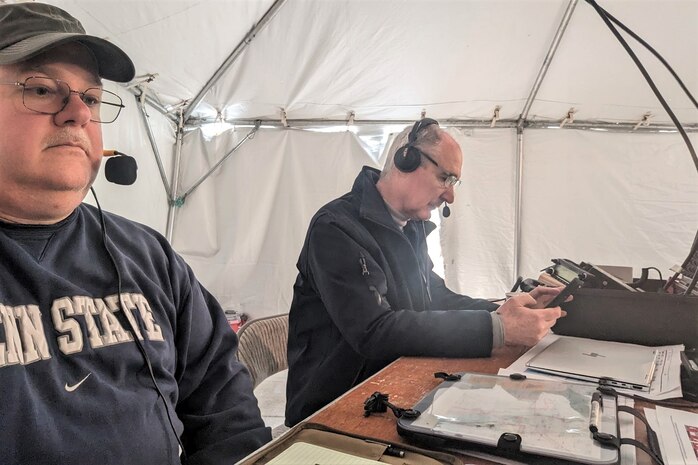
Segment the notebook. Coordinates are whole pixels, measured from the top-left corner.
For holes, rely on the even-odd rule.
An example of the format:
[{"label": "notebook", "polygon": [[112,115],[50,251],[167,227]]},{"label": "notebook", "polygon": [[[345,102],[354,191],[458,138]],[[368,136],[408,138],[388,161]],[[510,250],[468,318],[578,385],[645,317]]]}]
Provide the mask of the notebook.
[{"label": "notebook", "polygon": [[298,442],[293,444],[287,449],[275,458],[269,461],[267,465],[371,465],[385,465],[377,460],[366,459],[353,455],[304,442]]},{"label": "notebook", "polygon": [[614,342],[564,336],[560,337],[526,363],[528,368],[540,372],[562,376],[569,378],[590,381],[615,387],[644,391],[648,391],[655,371],[657,352],[653,347]]}]

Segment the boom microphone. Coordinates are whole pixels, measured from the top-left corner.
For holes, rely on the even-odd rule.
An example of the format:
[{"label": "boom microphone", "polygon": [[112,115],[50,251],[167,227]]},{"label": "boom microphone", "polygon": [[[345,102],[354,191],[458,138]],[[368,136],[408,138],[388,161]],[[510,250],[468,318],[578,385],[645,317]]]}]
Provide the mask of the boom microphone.
[{"label": "boom microphone", "polygon": [[450,216],[450,209],[448,205],[449,204],[445,204],[443,208],[443,213],[442,211],[443,217],[445,217],[446,218]]},{"label": "boom microphone", "polygon": [[105,165],[105,175],[107,180],[113,183],[121,185],[131,185],[137,180],[137,164],[135,158],[114,150],[104,150],[102,154],[106,157],[109,157]]}]

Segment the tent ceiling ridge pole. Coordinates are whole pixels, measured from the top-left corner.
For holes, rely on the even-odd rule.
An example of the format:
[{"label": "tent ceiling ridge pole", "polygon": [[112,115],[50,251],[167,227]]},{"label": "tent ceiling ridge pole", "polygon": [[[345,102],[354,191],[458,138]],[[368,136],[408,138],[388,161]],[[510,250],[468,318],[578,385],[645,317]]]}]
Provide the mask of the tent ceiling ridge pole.
[{"label": "tent ceiling ridge pole", "polygon": [[[582,130],[601,130],[609,132],[624,132],[645,133],[668,132],[678,132],[675,125],[671,123],[652,123],[646,126],[637,127],[637,123],[626,122],[618,123],[581,120],[575,120],[574,122],[565,124],[563,128],[559,128],[561,122],[557,121],[546,122],[542,121],[528,121],[525,126],[526,128],[545,129],[561,129],[565,130],[569,129]],[[682,125],[687,132],[698,132],[698,123]]]},{"label": "tent ceiling ridge pole", "polygon": [[524,106],[519,121],[521,122],[526,121],[528,114],[533,103],[540,88],[559,45],[567,27],[570,21],[578,0],[570,0],[549,49]]},{"label": "tent ceiling ridge pole", "polygon": [[155,139],[147,112],[144,104],[139,97],[136,97],[137,106],[139,107],[142,118],[156,161],[164,188],[169,198],[170,186],[164,168],[157,144]]},{"label": "tent ceiling ridge pole", "polygon": [[172,182],[169,197],[169,205],[166,230],[166,238],[171,244],[175,219],[178,206],[177,199],[177,193],[179,186],[180,169],[182,148],[184,131],[183,130],[183,120],[181,112],[176,132],[175,155],[172,170]]},{"label": "tent ceiling ridge pole", "polygon": [[193,99],[189,102],[184,114],[184,121],[187,121],[200,102],[208,92],[234,63],[254,38],[267,24],[286,1],[287,0],[276,0],[261,18],[249,31],[223,63],[216,71]]},{"label": "tent ceiling ridge pole", "polygon": [[[354,120],[352,124],[348,125],[346,120],[332,119],[286,119],[288,127],[301,126],[351,126],[374,125],[411,125],[416,121],[411,119],[387,120]],[[476,126],[478,127],[486,125],[489,127],[491,123],[491,119],[440,119],[439,124],[449,126]],[[254,119],[234,119],[225,119],[225,122],[235,125],[253,125],[259,122],[263,125],[285,127],[281,119],[266,120]],[[188,123],[196,127],[200,124],[219,121],[215,118],[203,119],[189,120]],[[512,127],[516,125],[518,120],[503,120],[497,120],[497,127],[501,127],[500,124]]]},{"label": "tent ceiling ridge pole", "polygon": [[199,178],[180,198],[185,198],[189,195],[202,183],[215,171],[240,147],[248,140],[254,137],[259,128],[259,124],[257,124],[248,134],[227,153],[206,173]]},{"label": "tent ceiling ridge pole", "polygon": [[[605,130],[609,132],[627,132],[644,133],[664,131],[671,131],[676,132],[676,127],[671,123],[654,123],[636,128],[638,122],[613,122],[577,119],[571,123],[566,123],[561,129],[559,120],[542,121],[538,120],[533,121],[529,120],[523,124],[523,128],[547,129],[556,130],[560,129],[565,130],[573,129],[580,130]],[[519,119],[504,119],[498,120],[495,128],[491,128],[491,119],[474,119],[470,120],[460,119],[442,119],[438,121],[443,126],[462,128],[494,129],[515,128],[519,125]],[[301,129],[307,126],[348,126],[345,120],[311,119],[286,120],[291,129],[295,128]],[[281,128],[285,128],[281,120],[237,119],[226,119],[225,122],[238,126],[242,125],[253,126],[259,123],[263,126]],[[415,120],[355,120],[353,126],[400,125],[412,125]],[[185,126],[185,130],[199,129],[199,124],[216,121],[215,119],[207,120],[192,120]],[[698,132],[698,123],[683,124],[686,132]]]}]

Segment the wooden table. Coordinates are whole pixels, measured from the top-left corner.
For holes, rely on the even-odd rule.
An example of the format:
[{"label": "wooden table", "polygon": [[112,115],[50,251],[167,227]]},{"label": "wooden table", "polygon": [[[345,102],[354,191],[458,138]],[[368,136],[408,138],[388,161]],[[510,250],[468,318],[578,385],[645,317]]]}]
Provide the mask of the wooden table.
[{"label": "wooden table", "polygon": [[[310,417],[307,421],[322,424],[349,433],[370,437],[393,444],[405,444],[406,440],[397,433],[395,415],[389,410],[385,413],[372,414],[369,418],[363,416],[364,401],[376,391],[389,395],[389,402],[401,408],[411,408],[425,395],[439,385],[442,381],[434,377],[433,373],[441,371],[449,373],[460,372],[475,372],[495,375],[499,369],[510,365],[527,350],[523,347],[508,347],[497,351],[490,358],[468,359],[402,357]],[[651,461],[644,452],[637,450],[637,465],[651,465]],[[497,463],[481,459],[469,457],[464,454],[462,457],[466,462],[483,465]],[[641,423],[636,421],[636,438],[646,443],[646,434]],[[651,405],[636,401],[635,405],[639,408]]]}]

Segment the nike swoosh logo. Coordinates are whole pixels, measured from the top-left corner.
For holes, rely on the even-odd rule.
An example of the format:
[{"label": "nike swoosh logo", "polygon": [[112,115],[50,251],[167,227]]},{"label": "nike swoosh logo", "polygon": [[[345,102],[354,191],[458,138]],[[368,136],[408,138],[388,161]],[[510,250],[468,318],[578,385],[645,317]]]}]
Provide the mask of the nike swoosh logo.
[{"label": "nike swoosh logo", "polygon": [[82,380],[75,384],[71,386],[66,383],[64,387],[67,392],[72,392],[76,390],[83,382],[87,380],[87,379],[91,374],[92,373],[88,373]]}]

